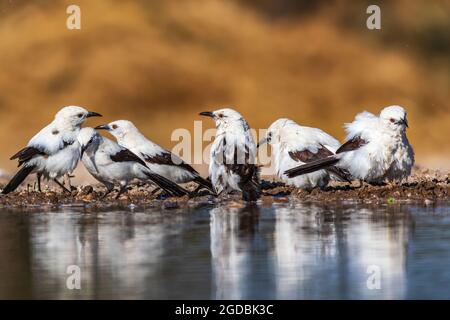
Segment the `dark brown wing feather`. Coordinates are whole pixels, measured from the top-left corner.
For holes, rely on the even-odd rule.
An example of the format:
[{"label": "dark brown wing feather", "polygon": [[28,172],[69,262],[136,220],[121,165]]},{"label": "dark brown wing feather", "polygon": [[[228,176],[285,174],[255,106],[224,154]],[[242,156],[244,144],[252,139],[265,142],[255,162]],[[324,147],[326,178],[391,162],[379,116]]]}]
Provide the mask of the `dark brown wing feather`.
[{"label": "dark brown wing feather", "polygon": [[10,158],[10,160],[18,159],[19,165],[20,166],[25,162],[26,162],[33,158],[34,156],[39,155],[46,155],[46,153],[42,151],[35,147],[25,147],[19,151]]},{"label": "dark brown wing feather", "polygon": [[351,151],[355,150],[367,144],[367,141],[363,139],[359,136],[356,136],[351,139],[345,142],[336,152],[336,154],[344,152]]},{"label": "dark brown wing feather", "polygon": [[[239,152],[238,151],[237,146],[235,146],[234,154],[233,159],[233,163],[229,164],[226,160],[224,164],[226,170],[239,176],[240,176],[240,181],[238,185],[241,189],[243,193],[243,199],[246,201],[255,201],[259,198],[261,194],[260,181],[260,170],[255,164],[247,163],[250,158],[249,150],[247,146],[245,146],[245,152],[243,153],[244,159],[238,159]],[[226,159],[225,154],[223,154],[223,159]],[[223,148],[223,149],[225,153],[225,148]]]},{"label": "dark brown wing feather", "polygon": [[[251,176],[255,166],[254,164],[249,164],[247,163],[250,158],[250,156],[247,145],[246,148],[242,155],[245,158],[241,159],[238,159],[239,153],[237,146],[235,146],[232,163],[227,163],[230,162],[226,157],[225,152],[225,147],[223,147],[223,153],[224,165],[227,171],[231,172],[238,175],[242,178],[246,177]],[[224,146],[226,145],[226,141],[224,138]]]},{"label": "dark brown wing feather", "polygon": [[141,164],[144,166],[146,166],[145,162],[135,154],[129,150],[127,149],[122,149],[122,150],[115,154],[110,156],[111,160],[115,162],[136,162]]},{"label": "dark brown wing feather", "polygon": [[[214,193],[215,192],[210,181],[204,179],[200,175],[193,167],[186,163],[180,158],[176,156],[169,152],[164,152],[151,156],[141,153],[141,154],[147,163],[156,164],[174,166],[180,167],[188,171],[194,175],[194,179],[192,180]],[[177,160],[175,164],[173,161],[173,159]]]},{"label": "dark brown wing feather", "polygon": [[289,155],[292,159],[296,161],[300,161],[306,163],[333,155],[333,152],[326,148],[325,146],[321,145],[321,146],[316,153],[314,153],[308,150],[295,151],[291,151],[290,150]]},{"label": "dark brown wing feather", "polygon": [[[143,157],[148,163],[164,165],[176,166],[181,167],[186,170],[194,174],[194,175],[198,175],[198,173],[193,167],[186,163],[181,159],[169,152],[165,152],[163,153],[158,154],[150,156],[146,154],[142,154]],[[176,158],[178,163],[174,163],[172,159]]]}]

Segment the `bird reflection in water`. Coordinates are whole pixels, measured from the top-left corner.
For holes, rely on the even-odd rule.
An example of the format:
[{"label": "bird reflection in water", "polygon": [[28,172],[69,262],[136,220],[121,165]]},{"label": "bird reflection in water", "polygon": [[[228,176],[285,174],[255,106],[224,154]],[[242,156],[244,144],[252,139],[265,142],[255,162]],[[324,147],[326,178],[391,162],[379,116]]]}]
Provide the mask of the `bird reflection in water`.
[{"label": "bird reflection in water", "polygon": [[229,207],[218,207],[211,210],[210,225],[211,249],[213,282],[212,280],[213,289],[212,298],[219,299],[238,299],[245,298],[248,284],[247,278],[251,271],[252,248],[257,232],[260,214],[259,209],[256,205],[250,204],[241,208]]},{"label": "bird reflection in water", "polygon": [[[378,215],[372,209],[362,208],[356,213],[354,208],[318,206],[311,204],[298,204],[295,208],[281,207],[275,208],[275,222],[273,260],[276,288],[276,298],[282,299],[303,298],[341,298],[397,298],[402,296],[404,292],[405,262],[405,244],[407,240],[408,221],[402,218],[397,220],[390,215]],[[375,266],[381,270],[381,290],[368,290],[367,280],[370,275],[367,271],[369,266]]]}]

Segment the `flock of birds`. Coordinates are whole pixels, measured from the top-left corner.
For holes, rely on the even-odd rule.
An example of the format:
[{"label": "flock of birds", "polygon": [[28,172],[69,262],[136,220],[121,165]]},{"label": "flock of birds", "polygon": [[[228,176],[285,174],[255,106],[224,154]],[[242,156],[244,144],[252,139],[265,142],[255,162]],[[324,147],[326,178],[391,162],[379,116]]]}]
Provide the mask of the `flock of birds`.
[{"label": "flock of birds", "polygon": [[[256,201],[261,195],[259,167],[256,162],[257,148],[266,143],[271,145],[276,174],[283,182],[303,189],[325,188],[330,180],[345,181],[356,179],[374,184],[403,180],[410,175],[414,160],[414,152],[406,137],[407,119],[405,109],[399,106],[385,107],[378,116],[368,112],[359,113],[353,122],[345,125],[347,133],[346,142],[341,145],[338,140],[320,129],[302,126],[289,119],[278,119],[269,126],[265,137],[256,145],[247,122],[236,110],[228,108],[200,113],[200,115],[210,117],[215,121],[217,132],[210,153],[209,177],[205,179],[190,165],[177,156],[146,138],[132,122],[123,119],[95,127],[81,127],[87,118],[102,116],[78,106],[68,106],[62,108],[55,116],[54,120],[35,135],[24,148],[10,158],[18,160],[20,169],[1,192],[7,194],[13,191],[32,173],[37,174],[38,188],[41,192],[41,178],[54,180],[65,192],[71,192],[58,179],[73,172],[80,160],[92,176],[106,187],[105,197],[113,191],[116,185],[120,186],[116,199],[125,191],[129,182],[135,179],[154,184],[171,196],[194,196],[201,189],[206,189],[215,195],[237,191],[241,191],[244,201]],[[195,191],[190,192],[178,184],[194,181],[198,186]],[[116,142],[100,135],[97,130],[106,130],[115,137]]]}]

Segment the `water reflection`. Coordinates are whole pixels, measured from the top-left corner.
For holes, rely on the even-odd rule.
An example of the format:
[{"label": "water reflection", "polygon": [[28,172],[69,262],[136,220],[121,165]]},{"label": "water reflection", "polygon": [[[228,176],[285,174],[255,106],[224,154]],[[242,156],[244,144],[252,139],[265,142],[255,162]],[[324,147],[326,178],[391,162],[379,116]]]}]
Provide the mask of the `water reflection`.
[{"label": "water reflection", "polygon": [[[274,261],[277,298],[288,299],[295,297],[300,298],[398,298],[403,296],[405,269],[405,246],[408,236],[407,232],[408,220],[403,218],[394,220],[378,213],[374,217],[374,213],[366,209],[361,209],[356,216],[352,209],[326,207],[313,205],[299,205],[294,208],[276,208]],[[381,290],[368,290],[367,283],[369,266],[376,266],[381,272]]]},{"label": "water reflection", "polygon": [[[146,288],[141,285],[148,279],[157,275],[165,247],[165,239],[183,228],[184,216],[180,215],[167,221],[157,214],[152,217],[143,216],[139,213],[120,212],[112,215],[70,214],[72,215],[59,214],[45,215],[41,217],[34,216],[32,220],[35,225],[31,233],[31,261],[35,290],[42,295],[57,298],[85,297],[89,298],[104,297],[115,297],[117,291],[127,298],[138,298],[144,296]],[[68,265],[78,265],[82,271],[82,290],[67,290],[65,280],[67,276],[66,271]]]},{"label": "water reflection", "polygon": [[255,205],[250,205],[243,208],[237,208],[219,207],[211,210],[210,229],[211,249],[213,276],[213,290],[215,299],[242,299],[249,295],[248,288],[249,281],[246,281],[252,272],[251,267],[252,243],[257,233],[259,214],[259,208]]},{"label": "water reflection", "polygon": [[[84,210],[30,213],[3,211],[0,217],[0,298],[41,298],[64,299],[84,298],[193,299],[335,299],[450,298],[450,272],[447,267],[450,262],[450,216],[448,206],[427,207],[397,206],[364,207],[356,205],[277,204],[272,206],[220,207],[191,210],[159,211],[150,210],[138,211],[91,212]],[[82,273],[81,290],[68,290],[66,286],[68,265],[79,265]],[[373,264],[381,271],[380,290],[367,288],[368,269]]]}]

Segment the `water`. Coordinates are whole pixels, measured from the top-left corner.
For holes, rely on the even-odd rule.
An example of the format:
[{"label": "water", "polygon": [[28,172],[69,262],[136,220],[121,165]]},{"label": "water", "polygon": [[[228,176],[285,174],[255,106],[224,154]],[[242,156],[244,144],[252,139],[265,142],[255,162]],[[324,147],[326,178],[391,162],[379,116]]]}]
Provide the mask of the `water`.
[{"label": "water", "polygon": [[[92,212],[87,209],[76,208],[47,212],[0,212],[0,298],[87,299],[101,298],[144,299],[383,299],[450,298],[450,208],[447,204],[428,207],[401,205],[366,207],[354,204],[321,206],[311,204],[279,205],[267,207],[249,207],[245,208],[207,207],[201,209]],[[71,265],[79,266],[81,274],[81,290],[67,290],[67,268]]]}]

